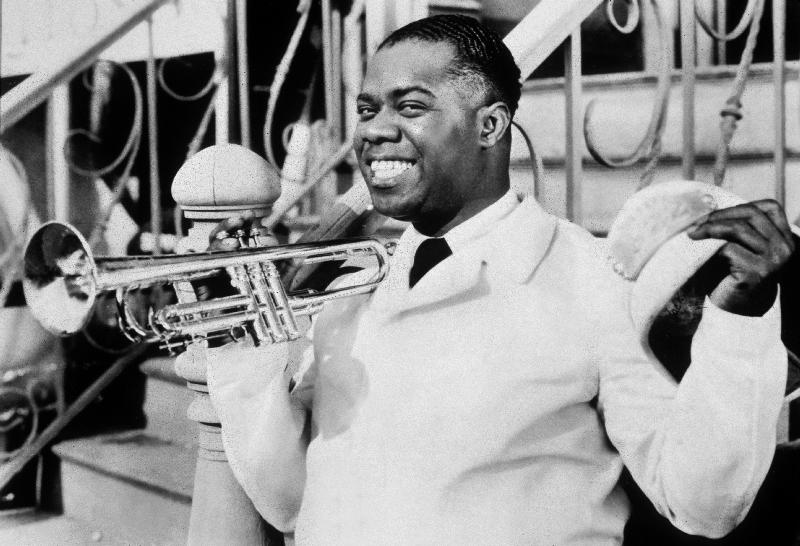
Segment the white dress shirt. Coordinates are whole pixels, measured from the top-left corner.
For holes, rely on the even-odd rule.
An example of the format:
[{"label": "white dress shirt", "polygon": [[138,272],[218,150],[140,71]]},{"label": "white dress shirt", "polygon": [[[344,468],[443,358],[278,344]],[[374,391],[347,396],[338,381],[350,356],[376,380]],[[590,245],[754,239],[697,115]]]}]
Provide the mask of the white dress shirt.
[{"label": "white dress shirt", "polygon": [[[626,283],[613,274],[590,234],[544,212],[534,200],[508,195],[445,235],[454,252],[409,289],[408,270],[422,236],[410,227],[400,239],[389,276],[372,296],[352,298],[327,306],[314,327],[314,342],[263,349],[229,349],[210,354],[208,386],[223,425],[223,440],[235,474],[266,519],[286,532],[296,528],[296,544],[322,545],[411,544],[541,544],[546,545],[619,544],[630,509],[618,482],[624,464],[660,512],[685,532],[721,537],[745,516],[771,461],[786,369],[777,309],[758,319],[733,315],[709,305],[692,343],[692,365],[679,386],[667,380],[639,349],[625,309]],[[268,362],[285,362],[291,349],[289,370]],[[296,384],[288,395],[289,375]]]}]

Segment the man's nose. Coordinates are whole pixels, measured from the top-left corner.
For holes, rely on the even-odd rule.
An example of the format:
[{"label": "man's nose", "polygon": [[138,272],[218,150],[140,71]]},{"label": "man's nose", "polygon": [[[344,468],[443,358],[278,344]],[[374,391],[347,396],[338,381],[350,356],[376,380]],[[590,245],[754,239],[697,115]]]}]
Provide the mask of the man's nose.
[{"label": "man's nose", "polygon": [[383,112],[379,112],[369,120],[359,122],[359,129],[358,133],[363,141],[372,144],[384,142],[396,142],[400,140],[400,129],[388,113]]}]

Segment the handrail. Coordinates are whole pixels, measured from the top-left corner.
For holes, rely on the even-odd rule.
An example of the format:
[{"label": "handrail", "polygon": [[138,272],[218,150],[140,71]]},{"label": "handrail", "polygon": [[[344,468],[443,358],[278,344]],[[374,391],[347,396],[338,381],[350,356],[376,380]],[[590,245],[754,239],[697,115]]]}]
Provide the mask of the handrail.
[{"label": "handrail", "polygon": [[[604,0],[541,0],[518,25],[514,27],[503,40],[512,53],[520,69],[522,81],[526,80],[539,65],[601,4]],[[536,40],[531,39],[538,36]]]},{"label": "handrail", "polygon": [[60,432],[78,415],[128,366],[146,353],[150,346],[143,343],[135,346],[127,353],[118,359],[67,408],[63,414],[59,416],[51,423],[34,439],[10,460],[6,463],[0,466],[0,489],[4,488],[15,475],[19,473],[34,456],[57,437]]},{"label": "handrail", "polygon": [[28,77],[18,85],[0,97],[0,135],[27,114],[47,99],[55,87],[70,80],[93,63],[96,57],[122,36],[147,19],[162,6],[174,0],[146,0],[144,5],[138,8],[108,29],[100,36],[90,43],[82,45],[51,64]]}]

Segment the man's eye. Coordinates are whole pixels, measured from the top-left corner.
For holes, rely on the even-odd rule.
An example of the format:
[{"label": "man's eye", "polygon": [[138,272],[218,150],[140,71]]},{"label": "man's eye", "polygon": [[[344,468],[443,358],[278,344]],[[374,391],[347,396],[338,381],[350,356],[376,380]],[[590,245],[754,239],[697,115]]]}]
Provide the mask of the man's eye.
[{"label": "man's eye", "polygon": [[425,105],[415,102],[404,102],[399,105],[399,111],[402,115],[411,116],[417,115],[421,115],[426,109]]},{"label": "man's eye", "polygon": [[357,112],[358,116],[362,119],[367,119],[373,116],[376,112],[376,108],[366,105],[357,105]]}]

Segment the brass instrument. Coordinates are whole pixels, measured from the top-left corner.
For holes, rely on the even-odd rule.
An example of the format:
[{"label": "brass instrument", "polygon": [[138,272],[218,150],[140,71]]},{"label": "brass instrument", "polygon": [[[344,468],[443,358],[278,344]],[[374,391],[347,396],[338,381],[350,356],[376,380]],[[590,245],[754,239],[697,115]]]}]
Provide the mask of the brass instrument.
[{"label": "brass instrument", "polygon": [[[77,332],[88,322],[100,293],[115,291],[121,330],[133,341],[159,341],[171,349],[197,340],[229,335],[236,339],[249,332],[257,343],[292,340],[301,336],[296,317],[318,313],[326,301],[372,292],[388,272],[388,253],[383,244],[373,239],[358,239],[264,247],[252,246],[232,251],[215,251],[177,255],[109,257],[94,257],[85,239],[74,227],[58,222],[49,222],[35,232],[25,251],[23,287],[31,312],[44,327],[56,334],[65,335]],[[370,282],[334,288],[323,292],[308,291],[287,293],[280,278],[275,262],[300,259],[305,264],[344,260],[356,257],[375,258],[378,270]],[[136,319],[127,302],[129,293],[140,288],[169,283],[173,284],[179,302],[148,311],[147,327]],[[226,271],[238,293],[205,301],[198,301],[190,282],[217,276]]]}]

